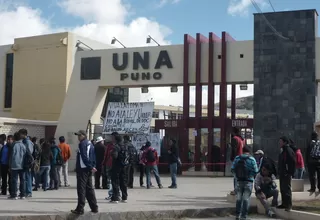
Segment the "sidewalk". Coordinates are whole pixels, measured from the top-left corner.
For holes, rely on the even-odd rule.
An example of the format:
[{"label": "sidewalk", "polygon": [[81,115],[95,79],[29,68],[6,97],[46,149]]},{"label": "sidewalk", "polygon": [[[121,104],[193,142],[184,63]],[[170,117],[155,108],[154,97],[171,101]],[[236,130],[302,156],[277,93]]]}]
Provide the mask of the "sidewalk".
[{"label": "sidewalk", "polygon": [[[231,205],[226,202],[226,195],[230,190],[233,183],[231,178],[194,178],[182,177],[178,178],[179,189],[169,189],[166,187],[170,185],[170,177],[162,177],[163,189],[153,188],[148,190],[145,188],[139,188],[138,178],[135,177],[135,189],[129,189],[129,196],[127,204],[110,204],[104,199],[107,195],[107,190],[96,190],[96,194],[100,212],[117,212],[140,211],[176,210],[193,209],[200,209],[218,207],[227,207]],[[77,201],[77,195],[75,187],[75,176],[70,176],[71,188],[62,188],[57,191],[52,191],[42,192],[44,191],[33,192],[33,198],[21,200],[12,201],[3,196],[0,197],[0,216],[17,215],[27,215],[56,214],[62,212],[68,212],[76,207]],[[86,211],[90,211],[88,205],[86,205]],[[153,184],[156,184],[154,177]]]}]

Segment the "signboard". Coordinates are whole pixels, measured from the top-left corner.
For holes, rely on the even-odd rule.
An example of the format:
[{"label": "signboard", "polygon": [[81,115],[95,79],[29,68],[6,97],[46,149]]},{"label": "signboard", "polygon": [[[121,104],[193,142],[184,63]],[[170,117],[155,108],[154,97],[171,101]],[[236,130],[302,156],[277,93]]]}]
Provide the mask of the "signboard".
[{"label": "signboard", "polygon": [[247,122],[247,120],[232,120],[232,127],[248,127]]},{"label": "signboard", "polygon": [[[174,68],[173,67],[168,51],[164,50],[161,50],[158,55],[156,62],[151,62],[150,55],[150,51],[144,51],[143,53],[139,52],[135,52],[131,53],[125,52],[121,54],[114,53],[112,59],[112,65],[115,70],[121,71],[120,76],[120,81],[129,80],[137,81],[144,80],[148,80],[152,79],[157,80],[162,80],[162,75],[163,67],[170,69]],[[149,71],[153,69],[155,71]],[[131,65],[132,62],[132,67]]]},{"label": "signboard", "polygon": [[142,146],[148,141],[151,142],[151,146],[157,151],[159,156],[160,156],[161,152],[161,148],[160,135],[159,133],[151,133],[147,134],[137,134],[133,135],[132,139],[132,143],[136,148],[139,151]]},{"label": "signboard", "polygon": [[149,134],[151,120],[154,107],[154,102],[125,103],[121,102],[109,102],[108,105],[104,127],[103,134],[110,134],[113,132],[117,132],[120,134],[136,134],[134,133],[143,134]]},{"label": "signboard", "polygon": [[173,128],[178,127],[178,122],[176,120],[170,121],[171,120],[168,120],[164,121],[164,127],[167,128]]}]

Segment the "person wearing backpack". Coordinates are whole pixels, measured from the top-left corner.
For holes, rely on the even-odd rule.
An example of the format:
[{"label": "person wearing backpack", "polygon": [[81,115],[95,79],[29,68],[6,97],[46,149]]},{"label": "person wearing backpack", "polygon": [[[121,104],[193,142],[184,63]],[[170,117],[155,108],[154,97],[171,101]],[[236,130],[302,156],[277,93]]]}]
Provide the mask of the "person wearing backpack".
[{"label": "person wearing backpack", "polygon": [[277,207],[277,208],[281,209],[285,209],[286,211],[290,211],[292,207],[292,199],[291,182],[293,175],[294,177],[296,166],[296,156],[293,150],[290,146],[289,140],[286,136],[282,136],[279,140],[279,144],[282,150],[283,151],[279,154],[278,163],[278,170],[280,186],[281,197],[282,199],[282,204]]},{"label": "person wearing backpack", "polygon": [[119,203],[120,191],[121,189],[121,202],[126,203],[127,201],[128,196],[127,189],[127,183],[128,177],[127,168],[130,162],[130,156],[129,151],[127,147],[123,142],[122,136],[118,135],[113,135],[115,140],[115,143],[114,148],[112,152],[112,164],[111,173],[112,191],[113,189],[112,197],[110,201],[112,203]]},{"label": "person wearing backpack", "polygon": [[146,168],[146,175],[147,189],[150,189],[151,185],[151,173],[152,171],[155,177],[159,188],[161,189],[163,188],[158,170],[158,165],[157,167],[158,161],[158,154],[156,150],[152,147],[151,148],[151,144],[148,140],[145,145],[146,148],[142,156],[142,162],[145,164]]},{"label": "person wearing backpack", "polygon": [[[245,144],[245,140],[242,138],[241,133],[241,129],[238,127],[234,127],[232,128],[231,143],[231,150],[230,161],[234,162],[235,157],[243,154],[243,148]],[[236,195],[236,188],[237,182],[236,184],[236,179],[235,177],[233,182],[234,188],[235,189],[230,192],[231,195]]]},{"label": "person wearing backpack", "polygon": [[[34,159],[32,155],[32,154],[34,151],[34,146],[29,137],[28,136],[28,131],[25,129],[21,129],[17,132],[19,132],[22,139],[22,141],[25,145],[27,150],[27,156],[31,155],[29,158],[28,162],[30,163],[28,168],[25,168],[25,187],[26,197],[32,197],[32,181],[31,168],[33,167]],[[27,162],[26,159],[25,162]]]},{"label": "person wearing backpack", "polygon": [[11,188],[10,195],[8,199],[16,200],[18,195],[17,193],[18,179],[19,177],[19,183],[20,183],[19,187],[20,195],[19,194],[20,199],[25,199],[25,178],[24,159],[27,152],[27,148],[23,142],[23,141],[19,132],[14,133],[14,140],[12,152],[12,157],[10,162],[11,176]]},{"label": "person wearing backpack", "polygon": [[250,149],[247,145],[242,148],[243,154],[235,157],[231,170],[234,175],[236,179],[236,188],[237,192],[236,201],[236,219],[246,219],[247,217],[250,206],[250,198],[252,193],[254,180],[255,176],[259,172],[257,164],[255,158],[250,155]]},{"label": "person wearing backpack", "polygon": [[50,186],[49,190],[57,190],[59,189],[59,185],[58,172],[60,167],[62,163],[62,159],[61,152],[60,148],[56,145],[55,140],[53,137],[50,142],[51,146],[52,158],[51,162],[50,175]]},{"label": "person wearing backpack", "polygon": [[176,140],[172,139],[170,139],[169,144],[168,154],[168,159],[170,171],[171,179],[171,185],[167,188],[176,189],[177,187],[177,179],[176,181],[177,176],[178,164],[182,161],[180,161],[178,148],[176,142]]},{"label": "person wearing backpack", "polygon": [[127,173],[128,171],[128,188],[133,188],[134,178],[134,169],[137,163],[137,151],[136,149],[131,142],[130,137],[127,135],[126,135],[122,138],[124,139],[124,143],[127,147],[130,155],[130,161],[129,163]]},{"label": "person wearing backpack", "polygon": [[306,160],[309,174],[309,179],[311,187],[308,191],[312,193],[316,191],[316,174],[317,176],[317,187],[320,193],[320,142],[318,139],[318,135],[314,130],[311,135],[311,141],[307,148],[306,156]]}]

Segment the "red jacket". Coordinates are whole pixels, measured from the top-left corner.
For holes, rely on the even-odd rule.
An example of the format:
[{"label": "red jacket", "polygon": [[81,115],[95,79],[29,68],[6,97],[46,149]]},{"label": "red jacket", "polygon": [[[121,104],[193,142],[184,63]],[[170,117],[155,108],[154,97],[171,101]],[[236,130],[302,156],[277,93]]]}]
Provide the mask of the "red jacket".
[{"label": "red jacket", "polygon": [[[150,147],[146,149],[145,149],[142,155],[142,157],[141,162],[146,165],[149,166],[154,166],[158,164],[159,160],[158,154],[156,150],[154,148]],[[149,150],[153,150],[154,151],[155,159],[157,159],[153,162],[148,162],[146,156],[147,158],[147,153]]]},{"label": "red jacket", "polygon": [[306,167],[304,165],[304,160],[300,149],[299,148],[296,152],[296,168],[302,168]]},{"label": "red jacket", "polygon": [[110,168],[112,167],[112,152],[114,148],[114,147],[113,143],[109,143],[108,145],[107,143],[107,148],[105,152],[104,159],[102,163],[103,166],[106,166]]}]

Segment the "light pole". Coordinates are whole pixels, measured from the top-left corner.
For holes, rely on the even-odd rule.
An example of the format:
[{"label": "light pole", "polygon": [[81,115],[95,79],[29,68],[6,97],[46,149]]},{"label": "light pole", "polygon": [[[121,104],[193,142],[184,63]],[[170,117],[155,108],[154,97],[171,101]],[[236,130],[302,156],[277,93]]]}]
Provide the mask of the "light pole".
[{"label": "light pole", "polygon": [[124,48],[125,48],[127,47],[116,38],[114,36],[112,40],[111,39],[111,44],[115,44],[117,42]]},{"label": "light pole", "polygon": [[146,43],[149,44],[150,44],[152,40],[154,42],[159,46],[161,46],[156,40],[149,35],[148,36],[146,40]]}]

